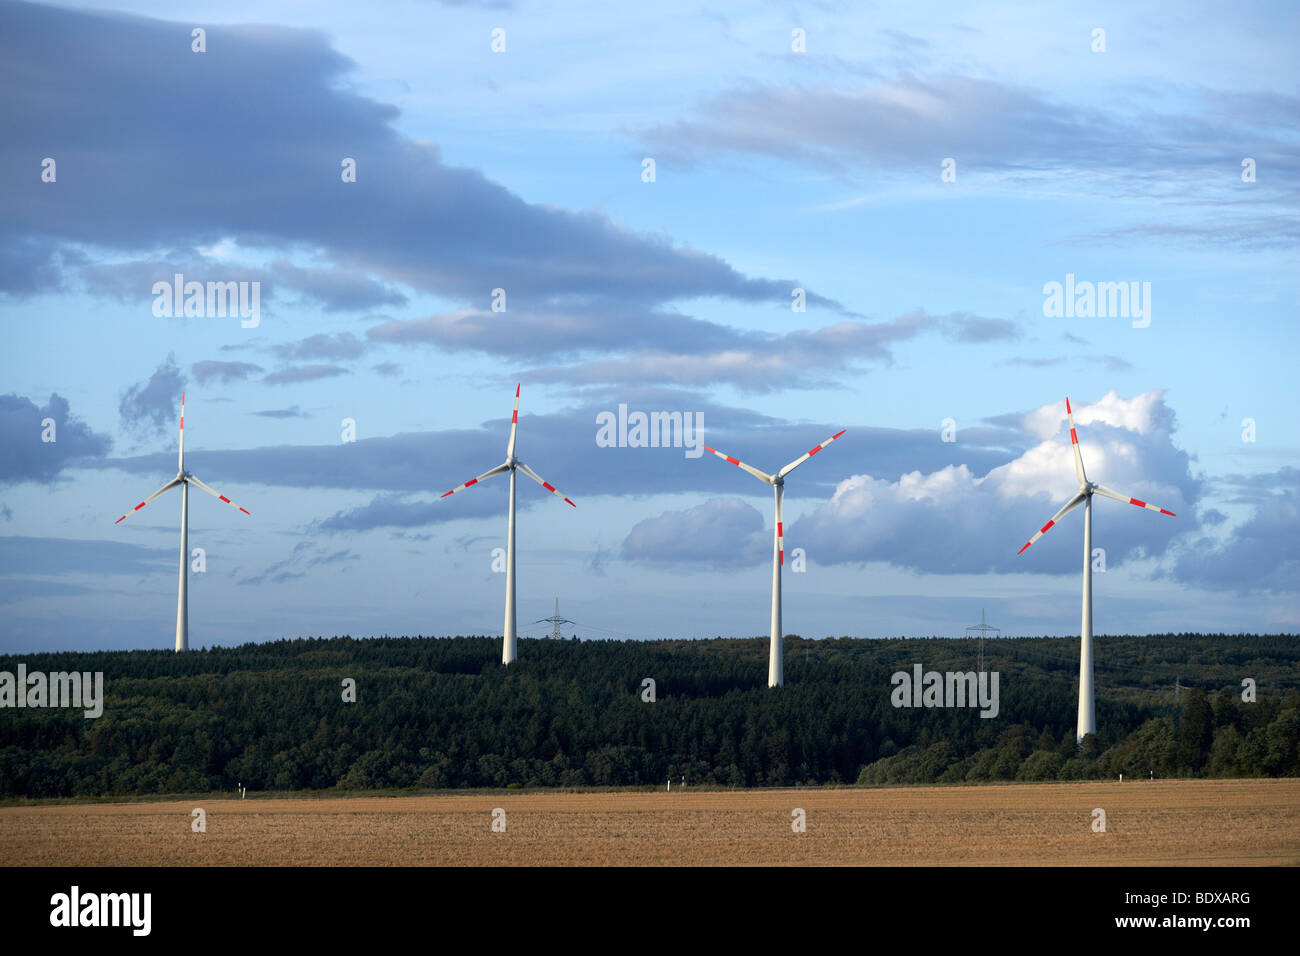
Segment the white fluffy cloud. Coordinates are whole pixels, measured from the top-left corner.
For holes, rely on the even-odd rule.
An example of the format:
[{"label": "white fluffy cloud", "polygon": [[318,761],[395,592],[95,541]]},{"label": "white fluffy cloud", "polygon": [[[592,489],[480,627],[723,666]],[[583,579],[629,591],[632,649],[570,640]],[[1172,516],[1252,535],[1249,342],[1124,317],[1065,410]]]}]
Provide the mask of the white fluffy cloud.
[{"label": "white fluffy cloud", "polygon": [[[911,472],[894,481],[859,473],[840,482],[830,500],[791,529],[788,535],[821,563],[884,562],[920,571],[942,573],[977,573],[989,571],[1062,572],[1078,567],[1081,561],[1082,514],[1072,514],[1023,556],[1017,551],[1077,490],[1063,400],[1027,413],[1022,428],[1041,440],[1016,458],[979,476],[962,464],[927,473]],[[1193,508],[1200,486],[1190,471],[1190,458],[1173,444],[1174,418],[1157,390],[1126,399],[1112,391],[1093,404],[1075,404],[1075,417],[1088,478],[1127,495],[1154,502],[1179,514],[1173,519],[1102,498],[1094,498],[1094,547],[1106,548],[1108,567],[1139,555],[1162,555],[1175,537],[1197,527]]]}]

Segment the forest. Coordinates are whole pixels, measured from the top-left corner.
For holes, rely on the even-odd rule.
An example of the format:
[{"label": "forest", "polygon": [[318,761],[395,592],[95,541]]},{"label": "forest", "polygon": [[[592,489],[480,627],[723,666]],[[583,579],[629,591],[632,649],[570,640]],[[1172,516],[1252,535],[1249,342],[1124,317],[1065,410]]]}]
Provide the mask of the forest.
[{"label": "forest", "polygon": [[1168,634],[1096,638],[1096,733],[1075,744],[1078,638],[1017,638],[984,641],[984,668],[999,673],[1000,708],[991,720],[972,708],[898,708],[891,703],[891,674],[922,664],[927,671],[974,671],[978,652],[974,639],[785,639],[785,687],[766,688],[767,639],[620,641],[521,639],[516,663],[500,665],[500,637],[308,638],[195,650],[0,655],[0,671],[104,672],[103,716],[87,720],[79,709],[0,708],[0,797],[91,797],[248,791],[341,791],[664,786],[668,778],[695,786],[748,787],[903,784],[1189,777],[1300,776],[1300,640],[1290,635]]}]

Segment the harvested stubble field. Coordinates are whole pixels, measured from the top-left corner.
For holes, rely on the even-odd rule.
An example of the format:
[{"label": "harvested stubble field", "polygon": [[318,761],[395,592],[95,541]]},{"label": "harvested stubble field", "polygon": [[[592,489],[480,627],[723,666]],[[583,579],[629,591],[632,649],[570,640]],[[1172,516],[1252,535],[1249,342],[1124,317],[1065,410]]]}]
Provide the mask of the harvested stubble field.
[{"label": "harvested stubble field", "polygon": [[[399,797],[210,799],[144,803],[0,807],[0,859],[10,865],[780,865],[1295,865],[1300,863],[1300,780],[1177,781],[877,789],[690,792],[506,793]],[[191,832],[191,810],[206,810],[207,833]],[[806,833],[794,833],[791,826],[794,807],[806,811]],[[1092,832],[1093,809],[1106,810],[1106,833]],[[492,831],[493,808],[506,810],[506,832]]]}]

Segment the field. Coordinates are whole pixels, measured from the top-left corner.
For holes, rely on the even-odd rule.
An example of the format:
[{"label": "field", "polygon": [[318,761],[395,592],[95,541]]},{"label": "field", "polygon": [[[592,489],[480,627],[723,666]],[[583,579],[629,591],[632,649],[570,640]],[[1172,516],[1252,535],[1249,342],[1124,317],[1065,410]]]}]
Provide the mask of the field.
[{"label": "field", "polygon": [[[404,797],[199,799],[148,803],[0,807],[0,858],[10,865],[840,865],[1300,865],[1300,780],[1268,779],[829,790],[454,794]],[[191,811],[198,806],[206,811],[206,833],[191,832]],[[1106,810],[1106,833],[1093,832],[1093,808]],[[806,833],[792,831],[795,807],[806,813]],[[493,810],[505,810],[505,832],[493,832]]]}]

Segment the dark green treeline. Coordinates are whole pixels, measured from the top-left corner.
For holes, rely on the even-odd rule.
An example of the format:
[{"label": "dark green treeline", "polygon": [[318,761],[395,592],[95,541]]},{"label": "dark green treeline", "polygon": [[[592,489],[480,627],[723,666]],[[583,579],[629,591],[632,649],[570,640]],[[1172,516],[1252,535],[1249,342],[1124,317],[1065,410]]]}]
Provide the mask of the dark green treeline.
[{"label": "dark green treeline", "polygon": [[[869,784],[1133,777],[1300,775],[1300,640],[1293,636],[1177,635],[1097,638],[1097,733],[1079,753],[1074,743],[1078,639],[1004,639],[985,642],[985,669],[1000,672],[999,716],[985,720],[976,709],[897,709],[890,704],[891,675],[919,663],[928,671],[974,671],[977,645],[965,639],[860,640],[786,638],[784,688],[765,687],[767,639],[645,642],[521,640],[518,662],[502,668],[499,637],[304,639],[189,652],[153,651],[41,654],[0,657],[0,671],[104,671],[104,716],[86,720],[79,710],[0,709],[0,795],[36,797],[230,791],[240,782],[250,790],[662,785],[669,776],[695,784],[747,787],[860,782]],[[1257,682],[1257,702],[1242,702],[1244,678]],[[656,702],[642,701],[642,678],[656,681]],[[356,680],[356,703],[342,701],[344,678]]]}]

